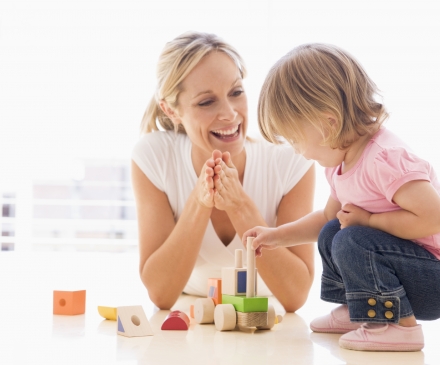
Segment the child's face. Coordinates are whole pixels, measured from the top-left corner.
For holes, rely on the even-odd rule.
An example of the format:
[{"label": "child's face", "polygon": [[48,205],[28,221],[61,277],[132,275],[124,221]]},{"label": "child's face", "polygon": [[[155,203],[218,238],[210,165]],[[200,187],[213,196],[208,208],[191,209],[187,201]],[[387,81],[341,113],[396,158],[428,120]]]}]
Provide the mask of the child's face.
[{"label": "child's face", "polygon": [[301,153],[306,159],[313,160],[317,162],[324,167],[335,167],[340,165],[343,161],[345,154],[344,152],[338,149],[334,149],[328,146],[323,145],[324,137],[320,131],[310,124],[305,124],[302,130],[306,139],[306,140],[301,143]]}]

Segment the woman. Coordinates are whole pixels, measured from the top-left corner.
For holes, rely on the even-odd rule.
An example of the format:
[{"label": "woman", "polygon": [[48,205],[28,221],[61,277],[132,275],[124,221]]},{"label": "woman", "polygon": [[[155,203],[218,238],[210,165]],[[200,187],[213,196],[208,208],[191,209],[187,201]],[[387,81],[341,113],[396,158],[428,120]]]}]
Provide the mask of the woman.
[{"label": "woman", "polygon": [[[295,154],[292,148],[276,146],[246,139],[248,121],[246,96],[243,85],[246,72],[242,59],[234,49],[213,34],[191,32],[181,35],[166,45],[159,59],[157,72],[158,80],[157,91],[146,111],[141,127],[144,134],[133,150],[132,178],[137,208],[140,245],[140,275],[153,303],[161,309],[168,309],[173,306],[181,293],[206,296],[208,277],[221,277],[221,268],[234,266],[234,250],[243,247],[240,238],[245,231],[257,225],[276,226],[296,220],[310,212],[313,204],[314,170],[312,163]],[[304,245],[271,252],[256,261],[259,274],[258,295],[274,294],[287,311],[292,312],[304,305],[313,280],[313,245]],[[165,130],[159,132],[157,123]]]}]

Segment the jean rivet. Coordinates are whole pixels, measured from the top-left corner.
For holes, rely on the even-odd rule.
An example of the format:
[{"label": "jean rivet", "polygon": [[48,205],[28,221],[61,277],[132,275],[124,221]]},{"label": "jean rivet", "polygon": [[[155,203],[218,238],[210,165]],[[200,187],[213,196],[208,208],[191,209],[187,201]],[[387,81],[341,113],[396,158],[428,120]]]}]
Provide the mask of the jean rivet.
[{"label": "jean rivet", "polygon": [[377,302],[376,301],[374,298],[370,298],[369,300],[368,298],[368,303],[371,307],[372,306],[376,305]]},{"label": "jean rivet", "polygon": [[389,311],[386,311],[385,313],[385,317],[388,319],[392,319],[394,316],[393,312]]},{"label": "jean rivet", "polygon": [[373,310],[369,310],[368,313],[367,313],[370,318],[374,318],[376,316],[376,312]]},{"label": "jean rivet", "polygon": [[393,303],[390,301],[386,301],[384,304],[386,308],[392,308],[393,307]]}]

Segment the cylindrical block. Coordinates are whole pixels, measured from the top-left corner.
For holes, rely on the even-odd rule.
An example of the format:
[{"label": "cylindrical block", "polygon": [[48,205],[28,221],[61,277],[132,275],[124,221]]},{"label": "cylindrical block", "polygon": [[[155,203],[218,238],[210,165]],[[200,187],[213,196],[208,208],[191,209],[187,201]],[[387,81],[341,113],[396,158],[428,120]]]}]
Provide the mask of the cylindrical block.
[{"label": "cylindrical block", "polygon": [[246,293],[246,297],[250,298],[255,296],[255,251],[252,247],[252,243],[254,239],[254,237],[247,237],[247,268]]},{"label": "cylindrical block", "polygon": [[242,256],[243,250],[241,249],[236,249],[235,252],[235,268],[243,268],[243,261]]},{"label": "cylindrical block", "polygon": [[199,298],[195,300],[194,307],[194,317],[197,323],[201,324],[206,323],[213,323],[214,321],[214,312],[215,308],[214,301],[210,298]]},{"label": "cylindrical block", "polygon": [[231,304],[220,304],[215,307],[214,317],[215,321],[215,326],[217,330],[222,331],[234,330],[237,322],[235,307]]}]

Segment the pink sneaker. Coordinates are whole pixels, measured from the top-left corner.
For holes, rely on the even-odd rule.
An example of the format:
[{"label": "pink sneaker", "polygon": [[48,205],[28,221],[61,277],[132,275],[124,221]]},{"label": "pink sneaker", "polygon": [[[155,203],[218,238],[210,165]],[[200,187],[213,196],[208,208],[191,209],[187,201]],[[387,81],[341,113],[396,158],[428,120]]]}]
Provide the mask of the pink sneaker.
[{"label": "pink sneaker", "polygon": [[347,333],[339,338],[339,345],[343,348],[352,350],[369,351],[420,351],[424,346],[424,338],[421,325],[410,327],[405,327],[393,324],[370,324],[364,323],[362,327],[354,331]]},{"label": "pink sneaker", "polygon": [[347,305],[340,305],[331,311],[330,314],[320,317],[316,318],[310,323],[310,327],[312,331],[317,332],[332,333],[343,334],[357,329],[361,327],[362,323],[350,322],[349,312]]}]

